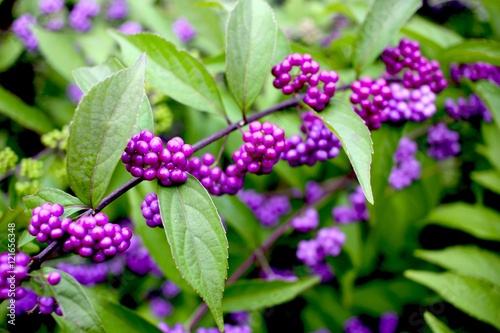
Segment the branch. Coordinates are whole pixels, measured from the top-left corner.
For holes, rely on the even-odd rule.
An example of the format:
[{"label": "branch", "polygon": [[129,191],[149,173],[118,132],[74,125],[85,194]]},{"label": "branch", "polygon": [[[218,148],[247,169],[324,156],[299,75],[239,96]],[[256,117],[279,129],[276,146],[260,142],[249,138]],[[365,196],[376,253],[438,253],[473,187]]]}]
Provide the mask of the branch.
[{"label": "branch", "polygon": [[[278,239],[291,229],[291,223],[294,218],[302,214],[306,210],[311,207],[314,207],[325,201],[331,194],[346,186],[353,177],[353,171],[351,173],[341,178],[329,183],[326,187],[322,197],[314,202],[308,203],[304,205],[296,212],[284,223],[277,228],[259,247],[252,252],[249,256],[228,279],[226,283],[226,286],[230,285],[237,281],[248,269],[258,257],[261,254],[268,251]],[[208,308],[205,303],[201,303],[199,307],[195,310],[189,323],[189,330],[194,330],[195,327],[207,312]]]}]

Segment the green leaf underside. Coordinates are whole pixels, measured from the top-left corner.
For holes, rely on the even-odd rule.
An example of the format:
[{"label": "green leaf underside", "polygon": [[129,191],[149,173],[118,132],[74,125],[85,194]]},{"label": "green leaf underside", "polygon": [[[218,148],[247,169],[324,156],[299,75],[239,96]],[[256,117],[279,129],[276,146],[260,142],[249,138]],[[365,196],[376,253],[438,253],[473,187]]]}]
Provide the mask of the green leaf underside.
[{"label": "green leaf underside", "polygon": [[272,9],[265,1],[261,0],[248,1],[240,0],[231,12],[227,26],[226,71],[228,86],[236,102],[245,114],[260,93],[272,66],[273,56],[275,50],[277,34],[277,26]]},{"label": "green leaf underside", "polygon": [[[77,84],[84,93],[87,93],[91,88],[93,86],[99,82],[104,80],[110,76],[125,68],[116,58],[111,58],[105,63],[101,65],[90,67],[84,67],[78,68],[73,71],[73,75]],[[146,93],[144,96],[137,124],[138,131],[146,129],[153,131],[154,127],[153,113],[148,99]]]},{"label": "green leaf underside", "polygon": [[40,134],[50,131],[54,127],[47,115],[37,108],[27,105],[18,97],[0,86],[0,113],[18,123],[24,127],[32,130]]},{"label": "green leaf underside", "polygon": [[80,102],[71,125],[68,145],[67,166],[68,177],[72,190],[83,202],[95,208],[105,194],[113,172],[128,141],[134,132],[144,94],[144,82],[145,56],[141,55],[135,65],[119,72],[96,84],[83,98]]},{"label": "green leaf underside", "polygon": [[202,297],[211,311],[217,325],[223,331],[223,322],[221,305],[228,265],[228,245],[223,226],[216,208],[206,190],[196,179],[191,176],[184,185],[177,187],[158,187],[158,198],[164,229],[178,269],[183,277]]},{"label": "green leaf underside", "polygon": [[461,63],[487,62],[500,67],[500,42],[482,39],[473,40],[475,39],[470,39],[453,46],[443,51],[438,60],[444,64],[448,64],[452,62]]},{"label": "green leaf underside", "polygon": [[474,171],[471,173],[471,177],[475,182],[488,189],[500,195],[500,173],[495,170],[484,170],[482,171]]},{"label": "green leaf underside", "polygon": [[421,250],[416,250],[415,256],[422,259],[440,266],[447,269],[463,275],[485,279],[496,285],[500,286],[500,256],[492,252],[473,246],[452,246],[439,251]]},{"label": "green leaf underside", "polygon": [[[46,284],[53,294],[56,301],[60,306],[63,313],[63,317],[66,322],[70,323],[71,328],[77,329],[77,332],[94,333],[104,333],[103,325],[93,306],[81,285],[70,275],[62,271],[57,270],[61,275],[62,278],[59,284],[53,286]],[[55,269],[48,267],[43,267],[41,270],[42,274],[46,275]]]},{"label": "green leaf underside", "polygon": [[443,323],[439,320],[431,313],[427,311],[424,314],[424,319],[431,329],[433,333],[452,333],[454,332]]},{"label": "green leaf underside", "polygon": [[129,63],[142,52],[146,52],[148,56],[148,65],[146,69],[147,80],[164,94],[176,100],[181,103],[199,110],[225,115],[221,98],[213,78],[200,62],[184,51],[180,51],[171,43],[157,35],[144,33],[133,35],[122,35],[113,31],[112,35],[120,45],[125,62]]},{"label": "green leaf underside", "polygon": [[368,201],[373,204],[374,202],[370,181],[370,167],[373,153],[372,142],[369,130],[362,120],[352,109],[349,105],[337,99],[332,99],[329,106],[320,113],[317,114],[325,123],[331,131],[338,136],[355,172],[359,182],[362,187],[365,196]]},{"label": "green leaf underside", "polygon": [[433,210],[425,220],[426,223],[432,223],[459,230],[466,232],[478,238],[489,240],[493,240],[500,241],[500,214],[493,210],[482,206],[476,206],[464,203],[453,203],[449,204],[443,205]]},{"label": "green leaf underside", "polygon": [[83,208],[84,206],[83,202],[79,199],[59,189],[52,188],[48,188],[44,187],[39,189],[32,195],[25,196],[23,199],[28,209],[32,209],[46,202],[54,203],[58,203],[64,207],[71,206],[79,206]]},{"label": "green leaf underside", "polygon": [[478,319],[486,322],[500,329],[500,313],[498,310],[500,307],[500,288],[497,287],[484,280],[474,278],[460,275],[448,272],[442,273],[408,270],[404,274],[407,278],[424,285],[431,289],[460,310]]},{"label": "green leaf underside", "polygon": [[71,82],[73,79],[72,74],[72,70],[86,65],[81,53],[77,52],[74,46],[74,39],[69,34],[65,33],[48,31],[40,27],[34,26],[31,28],[37,39],[41,53],[50,66],[66,79]]},{"label": "green leaf underside", "polygon": [[416,11],[422,5],[421,0],[407,0],[403,1],[397,0],[375,0],[358,33],[357,38],[353,47],[353,64],[357,72],[359,73],[368,66],[380,55],[382,51],[390,42],[393,37]]},{"label": "green leaf underside", "polygon": [[[485,80],[481,80],[471,85],[474,91],[484,102],[491,113],[496,126],[500,129],[500,88],[494,84]],[[500,60],[500,52],[498,56]],[[500,62],[496,65],[500,66]]]},{"label": "green leaf underside", "polygon": [[230,312],[246,310],[256,310],[270,307],[284,303],[293,299],[301,293],[315,285],[320,281],[318,277],[308,277],[293,282],[289,282],[281,280],[274,280],[270,281],[257,279],[255,280],[241,280],[227,287],[224,297],[222,305],[224,312]]}]

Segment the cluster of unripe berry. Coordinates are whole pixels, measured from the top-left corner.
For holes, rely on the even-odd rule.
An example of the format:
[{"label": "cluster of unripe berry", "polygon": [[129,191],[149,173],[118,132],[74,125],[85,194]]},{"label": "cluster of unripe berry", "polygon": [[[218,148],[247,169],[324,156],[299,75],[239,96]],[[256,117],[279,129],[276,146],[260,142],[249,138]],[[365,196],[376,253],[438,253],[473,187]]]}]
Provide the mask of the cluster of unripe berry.
[{"label": "cluster of unripe berry", "polygon": [[320,118],[315,115],[313,111],[308,111],[302,114],[302,119],[301,132],[305,134],[305,138],[297,134],[291,135],[286,141],[286,147],[281,157],[282,159],[287,161],[293,167],[307,164],[312,167],[318,161],[322,162],[328,159],[336,157],[339,153],[341,145],[340,141],[326,126]]},{"label": "cluster of unripe berry", "polygon": [[166,186],[185,183],[188,178],[187,170],[188,168],[188,158],[192,156],[194,152],[192,147],[184,142],[180,137],[175,137],[168,141],[165,148],[160,137],[156,137],[150,130],[144,130],[139,133],[134,134],[129,141],[121,158],[127,169],[134,177],[140,177],[149,181],[158,179],[160,184]]},{"label": "cluster of unripe berry", "polygon": [[403,38],[397,47],[387,47],[382,54],[382,60],[385,64],[387,73],[391,75],[396,75],[406,68],[403,74],[403,85],[407,88],[417,89],[424,85],[428,85],[434,93],[439,93],[446,88],[447,82],[442,73],[439,62],[435,60],[430,61],[421,54],[419,43],[417,41],[413,41]]},{"label": "cluster of unripe berry", "polygon": [[[312,108],[317,111],[323,110],[335,93],[338,76],[335,71],[324,70],[320,71],[320,65],[308,54],[301,54],[295,53],[287,56],[279,65],[273,66],[272,73],[275,78],[273,82],[274,87],[282,90],[283,93],[287,95],[300,92],[303,88],[307,88],[303,101]],[[297,74],[292,73],[294,67],[298,67],[299,69]]]}]

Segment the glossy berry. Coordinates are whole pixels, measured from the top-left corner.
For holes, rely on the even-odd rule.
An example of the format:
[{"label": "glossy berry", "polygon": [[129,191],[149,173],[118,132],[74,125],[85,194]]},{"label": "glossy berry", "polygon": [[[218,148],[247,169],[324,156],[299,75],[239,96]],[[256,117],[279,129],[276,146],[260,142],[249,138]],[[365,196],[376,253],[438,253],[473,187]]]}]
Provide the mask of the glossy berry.
[{"label": "glossy berry", "polygon": [[128,13],[128,8],[126,0],[112,0],[106,10],[106,17],[110,20],[121,20],[126,18]]},{"label": "glossy berry", "polygon": [[352,317],[350,318],[344,322],[344,329],[345,333],[372,333],[372,332],[368,327],[363,324],[361,320],[357,317]]},{"label": "glossy berry", "polygon": [[301,131],[307,136],[304,138],[296,133],[286,140],[286,147],[281,158],[288,161],[291,166],[298,166],[306,164],[311,166],[318,162],[322,162],[328,159],[336,157],[339,153],[341,145],[340,141],[313,112],[309,111],[302,114],[302,122]]},{"label": "glossy berry", "polygon": [[397,47],[387,47],[382,54],[382,60],[386,66],[386,70],[389,75],[395,75],[406,69],[403,73],[403,87],[417,89],[424,85],[428,85],[433,92],[437,94],[446,88],[447,82],[442,73],[439,62],[435,60],[430,61],[421,54],[419,43],[417,41],[413,41],[403,38]]},{"label": "glossy berry", "polygon": [[378,129],[387,118],[387,110],[389,101],[392,96],[391,90],[384,79],[380,78],[375,81],[368,77],[365,77],[358,81],[354,81],[351,87],[352,93],[350,97],[350,100],[356,113],[362,118],[369,129],[374,130]]},{"label": "glossy berry", "polygon": [[283,130],[276,125],[269,122],[260,123],[259,121],[255,121],[249,124],[249,130],[242,133],[244,144],[237,151],[233,153],[232,158],[237,168],[241,172],[248,172],[256,174],[267,174],[271,172],[274,165],[279,161],[281,154],[285,148],[285,134]]},{"label": "glossy berry", "polygon": [[392,97],[389,101],[387,110],[387,120],[391,122],[400,122],[404,121],[423,122],[435,114],[436,110],[435,102],[436,96],[427,85],[423,85],[419,88],[413,89],[408,89],[397,83],[391,83],[390,88],[392,93]]},{"label": "glossy berry", "polygon": [[178,18],[172,25],[172,29],[174,33],[179,39],[182,43],[187,43],[196,37],[196,31],[189,21],[187,19],[183,18]]},{"label": "glossy berry", "polygon": [[47,282],[51,285],[58,285],[61,280],[61,275],[60,273],[56,271],[53,271],[49,273],[47,277]]},{"label": "glossy berry", "polygon": [[11,285],[15,285],[15,299],[18,300],[26,296],[26,290],[22,287],[20,287],[22,280],[28,275],[28,265],[30,258],[27,254],[20,252],[14,255],[8,252],[4,252],[0,254],[0,300],[10,298]]},{"label": "glossy berry", "polygon": [[428,152],[429,156],[430,156],[437,160],[443,160],[449,157],[455,156],[460,153],[461,147],[459,141],[460,137],[458,132],[454,131],[448,129],[445,123],[439,123],[434,126],[430,127],[428,131],[427,141],[429,145]]},{"label": "glossy berry", "polygon": [[393,156],[394,164],[389,177],[389,185],[396,190],[400,190],[411,185],[415,181],[419,179],[421,175],[421,164],[415,157],[418,148],[415,142],[405,137],[403,137],[399,142],[398,146]]},{"label": "glossy berry", "polygon": [[148,193],[145,198],[141,205],[141,211],[143,216],[146,220],[146,224],[150,227],[159,227],[163,228],[162,220],[161,218],[157,195],[154,193]]},{"label": "glossy berry", "polygon": [[454,63],[450,65],[450,74],[453,81],[458,84],[462,78],[468,79],[472,81],[484,80],[488,80],[493,83],[500,86],[500,67],[492,65],[488,63],[482,62],[475,62],[477,63],[465,64],[458,64]]},{"label": "glossy berry", "polygon": [[453,99],[449,98],[445,100],[445,110],[447,114],[456,120],[464,120],[468,121],[477,118],[482,119],[486,122],[491,122],[493,119],[491,113],[481,99],[475,94],[470,94],[468,100],[462,97],[458,98],[456,102]]}]

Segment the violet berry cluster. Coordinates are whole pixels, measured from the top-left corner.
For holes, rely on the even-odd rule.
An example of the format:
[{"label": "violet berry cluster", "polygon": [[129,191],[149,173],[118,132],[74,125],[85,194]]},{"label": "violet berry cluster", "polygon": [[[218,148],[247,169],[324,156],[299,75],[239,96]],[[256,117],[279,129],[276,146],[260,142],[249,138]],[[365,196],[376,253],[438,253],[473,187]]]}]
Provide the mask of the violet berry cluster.
[{"label": "violet berry cluster", "polygon": [[406,137],[403,137],[399,142],[398,146],[393,156],[394,164],[389,177],[389,185],[396,190],[400,190],[409,186],[415,181],[419,179],[421,175],[421,165],[415,156],[418,149],[417,143]]},{"label": "violet berry cluster", "polygon": [[475,62],[477,63],[465,64],[451,64],[450,69],[450,74],[453,81],[458,84],[462,78],[468,79],[472,81],[484,80],[488,80],[497,85],[500,86],[500,67],[488,63],[482,62]]},{"label": "violet berry cluster", "polygon": [[435,114],[436,110],[435,102],[436,98],[435,94],[428,85],[422,85],[421,87],[413,89],[408,89],[398,83],[391,83],[390,88],[392,93],[392,97],[389,101],[387,111],[387,120],[391,122],[400,122],[404,121],[423,122]]},{"label": "violet berry cluster", "polygon": [[294,167],[307,164],[306,165],[312,166],[318,161],[322,162],[328,159],[336,157],[339,154],[341,145],[340,141],[326,126],[320,118],[315,115],[312,111],[308,111],[302,114],[302,119],[301,132],[305,134],[305,138],[297,134],[290,136],[286,141],[286,147],[282,155],[281,159],[288,161],[289,165]]},{"label": "violet berry cluster", "polygon": [[342,224],[346,224],[362,220],[368,220],[369,214],[367,207],[365,198],[361,186],[357,186],[354,192],[349,195],[350,206],[337,206],[332,209],[332,216],[336,222]]},{"label": "violet berry cluster", "polygon": [[163,227],[160,211],[157,195],[154,193],[150,193],[145,196],[145,198],[141,204],[141,212],[146,221],[147,225],[152,228],[157,227]]},{"label": "violet berry cluster", "polygon": [[190,174],[197,178],[210,194],[218,196],[225,194],[235,195],[243,186],[245,174],[245,171],[240,168],[238,168],[236,164],[231,164],[226,167],[225,170],[217,166],[212,166],[215,161],[215,157],[211,153],[207,153],[202,156],[202,158],[196,157],[190,158],[188,170]]},{"label": "violet berry cluster", "polygon": [[352,93],[350,97],[350,100],[356,113],[362,118],[369,129],[374,130],[378,129],[387,118],[387,110],[389,101],[392,96],[391,90],[386,81],[382,78],[374,80],[368,77],[365,77],[358,81],[354,81],[351,86]]},{"label": "violet berry cluster", "polygon": [[274,165],[279,161],[281,154],[285,149],[285,131],[276,125],[269,122],[262,123],[258,121],[253,121],[249,126],[249,130],[243,132],[242,136],[244,143],[239,149],[233,153],[232,158],[237,168],[243,173],[247,172],[255,174],[267,174],[271,172]]},{"label": "violet berry cluster", "polygon": [[417,89],[424,85],[428,85],[435,94],[439,93],[447,87],[447,82],[440,68],[439,62],[435,60],[430,61],[421,54],[419,43],[417,41],[413,41],[403,38],[397,47],[387,47],[382,54],[382,60],[385,64],[387,73],[391,75],[396,75],[406,68],[403,74],[403,85],[407,88]]},{"label": "violet berry cluster", "polygon": [[298,231],[304,233],[311,231],[315,229],[319,226],[319,215],[318,211],[314,208],[309,207],[302,214],[294,216],[291,220],[291,224],[293,229]]},{"label": "violet berry cluster", "polygon": [[325,227],[318,231],[316,238],[309,240],[303,240],[299,242],[296,257],[308,266],[313,268],[322,263],[326,256],[337,256],[339,255],[346,240],[345,234],[337,227]]},{"label": "violet berry cluster", "polygon": [[456,120],[464,120],[468,121],[477,118],[482,119],[486,122],[491,122],[493,119],[491,113],[481,99],[475,94],[470,94],[468,99],[462,97],[458,98],[456,102],[453,99],[449,98],[445,100],[445,110],[447,114]]},{"label": "violet berry cluster", "polygon": [[71,11],[69,15],[69,23],[72,28],[77,31],[82,32],[86,32],[90,30],[92,26],[92,18],[98,15],[100,11],[100,7],[98,3],[93,0],[79,0],[76,4]]},{"label": "violet berry cluster", "polygon": [[65,0],[40,0],[39,3],[39,8],[42,14],[46,15],[53,14],[54,14],[62,10],[64,6],[65,2]]},{"label": "violet berry cluster", "polygon": [[53,313],[59,316],[63,315],[62,311],[59,305],[53,297],[49,296],[38,295],[33,290],[28,290],[24,298],[16,302],[16,315],[22,315],[29,312],[36,312],[38,309],[38,313],[43,314],[49,315]]},{"label": "violet berry cluster", "polygon": [[[384,312],[380,318],[378,328],[378,333],[395,333],[397,329],[399,318],[395,312]],[[359,317],[352,317],[345,321],[344,325],[344,329],[346,333],[372,333],[372,331],[361,321]]]},{"label": "violet berry cluster", "polygon": [[107,258],[112,258],[118,253],[123,253],[129,248],[132,235],[132,231],[127,227],[122,228],[119,224],[108,223],[108,217],[103,213],[98,213],[94,216],[84,216],[77,221],[70,224],[62,230],[69,232],[70,237],[63,243],[63,250],[67,252],[72,252],[83,257],[91,257],[94,262],[102,262]]},{"label": "violet berry cluster", "polygon": [[172,25],[172,29],[174,33],[179,39],[182,43],[187,43],[196,37],[196,30],[186,18],[181,17],[175,21],[174,21]]},{"label": "violet berry cluster", "polygon": [[[21,285],[22,281],[28,274],[28,265],[30,261],[30,257],[21,251],[16,254],[8,252],[4,252],[0,254],[0,300],[11,298],[18,300],[26,296],[26,290]],[[15,288],[10,287],[14,284]]]},{"label": "violet berry cluster", "polygon": [[23,44],[27,51],[32,52],[38,50],[38,42],[35,36],[31,31],[31,26],[37,23],[36,18],[30,14],[26,13],[17,18],[13,23],[11,29],[12,31]]},{"label": "violet berry cluster", "polygon": [[[275,78],[273,82],[274,87],[281,90],[285,95],[289,95],[300,92],[304,88],[308,89],[302,101],[318,112],[323,110],[335,93],[338,80],[338,75],[334,70],[330,71],[326,70],[320,71],[320,65],[308,54],[301,54],[295,53],[287,56],[280,64],[273,66],[272,73]],[[294,75],[294,67],[298,67],[298,73]]]},{"label": "violet berry cluster", "polygon": [[42,243],[46,242],[49,243],[54,240],[62,238],[69,225],[73,222],[68,218],[62,218],[65,209],[59,204],[44,203],[43,205],[36,207],[32,210],[32,216],[28,228],[28,232],[33,236],[35,236],[38,241]]},{"label": "violet berry cluster", "polygon": [[439,123],[435,125],[430,127],[428,131],[427,141],[429,145],[428,152],[429,156],[430,156],[437,160],[443,160],[449,157],[455,156],[459,154],[461,150],[461,147],[459,141],[460,137],[458,132],[454,131],[448,129],[445,123]]},{"label": "violet berry cluster", "polygon": [[271,227],[275,226],[283,215],[288,214],[291,210],[290,200],[287,196],[281,195],[277,195],[269,196],[255,192],[254,190],[247,190],[238,192],[238,197],[247,205],[254,214],[258,221],[265,227]]},{"label": "violet berry cluster", "polygon": [[126,18],[128,14],[128,6],[126,0],[112,0],[106,9],[106,17],[110,20],[121,20]]},{"label": "violet berry cluster", "polygon": [[164,186],[178,185],[186,182],[188,178],[188,158],[192,156],[194,152],[192,147],[184,142],[181,137],[175,137],[168,141],[165,148],[161,139],[148,130],[144,130],[139,133],[134,134],[129,141],[121,158],[127,169],[134,177],[141,177],[146,180],[150,181],[157,178],[160,184]]}]

